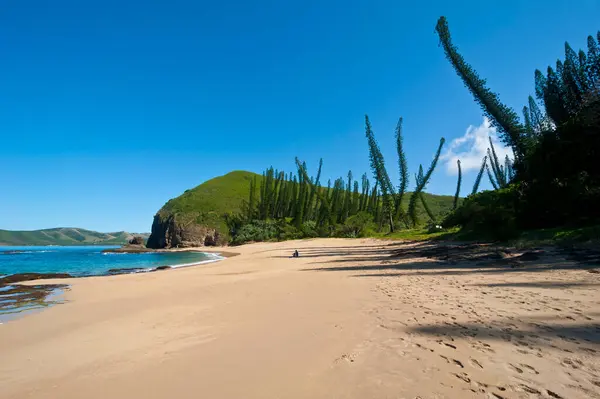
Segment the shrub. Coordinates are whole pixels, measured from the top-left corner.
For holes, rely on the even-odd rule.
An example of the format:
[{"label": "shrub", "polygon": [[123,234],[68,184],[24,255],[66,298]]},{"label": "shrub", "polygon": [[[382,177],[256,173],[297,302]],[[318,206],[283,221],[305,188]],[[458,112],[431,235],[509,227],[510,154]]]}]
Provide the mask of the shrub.
[{"label": "shrub", "polygon": [[317,224],[315,221],[308,221],[303,224],[302,229],[302,234],[303,238],[314,238],[319,236],[319,234]]},{"label": "shrub", "polygon": [[350,217],[346,220],[344,224],[337,226],[335,234],[338,237],[352,238],[363,237],[369,234],[370,231],[374,229],[374,225],[372,221],[372,217],[369,213],[365,212],[360,212]]},{"label": "shrub", "polygon": [[442,224],[445,227],[461,226],[464,232],[471,233],[477,238],[499,240],[506,240],[517,237],[519,233],[517,226],[516,207],[518,199],[518,185],[511,185],[506,188],[493,191],[484,191],[467,197],[459,207],[448,215]]},{"label": "shrub", "polygon": [[240,227],[231,241],[231,245],[238,245],[249,242],[266,241],[277,239],[279,238],[279,230],[277,224],[272,221],[266,221],[256,220]]}]

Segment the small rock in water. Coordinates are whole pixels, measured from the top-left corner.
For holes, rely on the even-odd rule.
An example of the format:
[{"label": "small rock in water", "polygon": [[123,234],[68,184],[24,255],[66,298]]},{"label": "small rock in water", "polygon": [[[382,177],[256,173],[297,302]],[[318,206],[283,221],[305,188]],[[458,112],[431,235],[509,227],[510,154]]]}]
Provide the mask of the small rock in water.
[{"label": "small rock in water", "polygon": [[124,274],[126,274],[138,272],[144,270],[143,268],[115,268],[113,269],[109,269],[107,273],[111,275]]},{"label": "small rock in water", "polygon": [[171,269],[171,266],[165,265],[161,266],[159,266],[154,270],[164,270]]}]

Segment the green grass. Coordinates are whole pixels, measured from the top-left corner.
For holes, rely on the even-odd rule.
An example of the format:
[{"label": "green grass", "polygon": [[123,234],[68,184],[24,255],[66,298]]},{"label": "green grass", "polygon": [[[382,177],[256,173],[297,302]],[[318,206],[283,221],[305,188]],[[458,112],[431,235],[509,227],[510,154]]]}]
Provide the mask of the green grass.
[{"label": "green grass", "polygon": [[459,232],[459,228],[446,229],[446,230],[430,233],[425,229],[415,229],[400,230],[393,233],[383,234],[385,233],[375,233],[370,237],[389,240],[425,241],[430,240],[446,240],[455,239],[455,238]]},{"label": "green grass", "polygon": [[119,245],[127,243],[130,233],[125,232],[103,233],[76,228],[55,228],[29,231],[18,231],[0,230],[0,245],[10,246],[45,245]]},{"label": "green grass", "polygon": [[577,244],[585,244],[600,245],[600,224],[593,226],[575,228],[565,227],[525,231],[520,234],[519,238],[510,242],[511,245],[522,248],[544,245],[552,245],[569,246]]},{"label": "green grass", "polygon": [[[519,238],[501,243],[519,248],[529,248],[538,246],[549,245],[567,246],[578,245],[587,245],[600,246],[600,225],[586,227],[572,228],[566,227],[525,231],[521,232]],[[430,233],[425,229],[411,229],[398,231],[391,234],[375,233],[370,237],[388,240],[401,240],[416,241],[439,240],[467,241],[488,242],[489,240],[482,239],[470,232],[463,231],[457,227],[438,232]]]},{"label": "green grass", "polygon": [[248,199],[251,180],[256,177],[259,185],[263,176],[251,172],[241,171],[234,171],[225,175],[211,179],[192,189],[187,190],[181,195],[168,201],[158,212],[159,216],[164,219],[172,215],[179,221],[185,223],[195,223],[218,229],[222,233],[226,234],[227,228],[224,219],[224,214],[228,213],[232,214],[240,211],[243,201]]}]

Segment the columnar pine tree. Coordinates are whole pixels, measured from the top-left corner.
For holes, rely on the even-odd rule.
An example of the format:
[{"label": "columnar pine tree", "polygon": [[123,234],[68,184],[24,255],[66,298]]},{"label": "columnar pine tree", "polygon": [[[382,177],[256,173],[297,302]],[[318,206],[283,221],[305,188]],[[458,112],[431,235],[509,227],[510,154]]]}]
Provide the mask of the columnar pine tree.
[{"label": "columnar pine tree", "polygon": [[421,198],[421,193],[425,188],[428,183],[430,178],[434,171],[438,161],[443,146],[445,142],[445,138],[441,138],[440,143],[437,150],[435,155],[427,171],[423,176],[422,171],[422,167],[420,168],[422,177],[417,175],[417,186],[414,191],[410,199],[408,209],[408,215],[414,228],[418,222],[416,210],[417,202]]},{"label": "columnar pine tree", "polygon": [[405,213],[402,207],[402,201],[409,184],[409,175],[406,157],[403,146],[402,128],[403,118],[400,116],[396,129],[396,147],[398,155],[399,172],[400,182],[395,204],[396,210],[396,217],[407,222]]},{"label": "columnar pine tree", "polygon": [[454,198],[453,205],[453,209],[456,209],[458,205],[458,202],[460,194],[462,179],[461,163],[460,160],[457,160],[457,167],[458,171],[457,186]]},{"label": "columnar pine tree", "polygon": [[501,189],[507,185],[507,181],[503,166],[500,163],[495,150],[491,137],[488,137],[490,145],[490,148],[488,148],[488,155],[494,176],[498,185]]},{"label": "columnar pine tree", "polygon": [[383,201],[383,210],[386,214],[389,223],[390,231],[394,232],[394,223],[395,203],[394,199],[395,195],[395,191],[392,184],[386,169],[383,156],[375,139],[368,116],[365,114],[365,127],[367,140],[368,142],[370,163],[373,174],[381,190]]},{"label": "columnar pine tree", "polygon": [[[485,164],[487,174],[490,182],[495,190],[497,190],[499,187],[497,182],[496,181],[496,180],[490,171],[490,169],[488,165],[488,163]],[[488,152],[489,154],[489,149]],[[491,161],[490,162],[491,164]]]},{"label": "columnar pine tree", "polygon": [[480,169],[474,183],[471,194],[472,195],[476,194],[479,188],[480,183],[487,164],[487,156],[484,156]]},{"label": "columnar pine tree", "polygon": [[250,190],[249,195],[248,208],[247,212],[246,219],[249,222],[254,219],[254,213],[256,205],[256,178],[253,178],[250,182]]},{"label": "columnar pine tree", "polygon": [[457,47],[453,45],[446,18],[442,16],[437,23],[436,30],[439,36],[441,44],[444,49],[446,56],[465,85],[473,95],[475,100],[481,107],[484,113],[491,123],[498,131],[501,138],[504,143],[512,147],[515,155],[519,160],[522,156],[524,151],[523,150],[521,140],[524,128],[519,121],[518,116],[514,110],[500,102],[498,95],[490,90],[486,85],[485,79],[480,78],[476,72],[464,59],[458,51]]}]

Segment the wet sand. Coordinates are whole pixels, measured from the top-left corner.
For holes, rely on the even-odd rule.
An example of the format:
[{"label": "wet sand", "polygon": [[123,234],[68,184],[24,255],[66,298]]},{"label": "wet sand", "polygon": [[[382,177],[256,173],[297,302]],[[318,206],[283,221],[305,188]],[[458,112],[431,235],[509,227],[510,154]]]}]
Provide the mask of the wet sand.
[{"label": "wet sand", "polygon": [[[63,280],[45,280],[47,284],[70,284],[64,303],[0,326],[0,398],[201,398],[600,398],[600,277],[596,253],[545,249],[527,254],[507,248],[467,245],[393,243],[373,240],[318,239],[281,243],[253,244],[234,248],[241,255],[220,262],[162,272]],[[300,258],[289,257],[294,249],[300,250]]]}]

